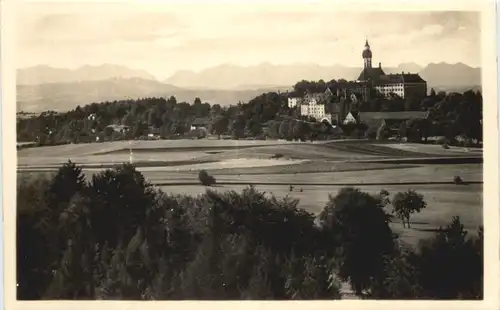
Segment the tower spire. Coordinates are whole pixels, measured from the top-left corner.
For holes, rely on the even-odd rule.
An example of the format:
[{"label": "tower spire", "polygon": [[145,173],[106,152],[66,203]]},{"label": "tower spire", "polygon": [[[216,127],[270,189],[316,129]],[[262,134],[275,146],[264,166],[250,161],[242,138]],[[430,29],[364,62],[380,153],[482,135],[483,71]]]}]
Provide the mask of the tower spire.
[{"label": "tower spire", "polygon": [[371,65],[372,59],[372,53],[366,37],[365,46],[362,55],[362,56],[364,60],[364,68],[370,68],[373,66]]}]

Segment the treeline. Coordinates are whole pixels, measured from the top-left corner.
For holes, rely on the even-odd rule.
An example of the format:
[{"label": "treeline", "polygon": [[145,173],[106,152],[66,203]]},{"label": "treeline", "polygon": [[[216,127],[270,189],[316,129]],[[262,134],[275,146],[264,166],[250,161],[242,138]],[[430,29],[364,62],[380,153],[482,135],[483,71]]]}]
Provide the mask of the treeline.
[{"label": "treeline", "polygon": [[353,188],[344,188],[330,198],[318,218],[300,208],[298,200],[270,196],[251,187],[240,192],[228,191],[222,193],[210,191],[196,197],[166,194],[149,184],[133,166],[126,164],[118,168],[102,171],[86,181],[80,168],[68,162],[51,178],[26,177],[18,179],[17,200],[17,293],[20,300],[55,299],[125,299],[160,300],[197,299],[235,300],[244,299],[340,299],[340,283],[347,280],[357,295],[363,298],[394,299],[424,298],[429,299],[481,299],[483,295],[483,237],[481,228],[478,236],[469,238],[458,218],[454,218],[449,226],[438,230],[434,237],[424,241],[415,249],[402,243],[389,226],[392,216],[386,210],[392,203],[395,215],[409,225],[411,214],[426,207],[423,197],[412,191],[396,194],[391,201],[389,193],[381,191],[380,195],[372,195]]},{"label": "treeline", "polygon": [[[290,138],[298,136],[308,140],[332,137],[332,132],[328,127],[312,126],[306,122],[298,125],[306,132],[298,134],[294,132],[285,134],[288,130],[268,130],[273,121],[287,127],[291,120],[305,120],[300,114],[299,108],[288,108],[288,97],[300,95],[310,92],[324,92],[328,85],[334,94],[326,107],[327,114],[339,100],[335,90],[348,86],[350,82],[333,80],[329,82],[302,81],[297,83],[291,93],[265,93],[247,102],[225,107],[204,103],[197,97],[192,104],[177,101],[175,97],[165,98],[148,98],[88,104],[65,113],[46,112],[30,118],[21,118],[17,120],[17,141],[22,142],[36,142],[40,145],[52,145],[64,143],[78,143],[145,138],[150,132],[160,138],[173,139],[181,137],[202,138],[208,135],[227,136],[238,139],[243,138]],[[360,101],[350,106],[353,114],[360,112],[429,111],[429,118],[422,121],[412,121],[401,128],[401,136],[409,136],[415,141],[425,140],[430,136],[446,136],[452,145],[455,137],[459,136],[466,140],[482,141],[482,97],[479,92],[467,91],[462,94],[454,93],[447,94],[431,91],[430,95],[420,100],[412,97],[402,99],[395,95],[383,98],[374,94],[368,102]],[[360,125],[356,127],[355,137],[375,137],[377,128],[366,132],[369,127]],[[207,119],[205,129],[191,132],[191,123],[197,118]],[[130,130],[122,132],[114,130],[107,125],[128,125]],[[346,134],[351,136],[352,126],[343,129]]]},{"label": "treeline", "polygon": [[[51,145],[63,143],[72,143],[95,142],[97,137],[102,141],[125,139],[136,139],[152,133],[161,137],[171,139],[190,134],[191,124],[196,118],[208,119],[207,130],[209,134],[220,135],[230,135],[236,138],[250,136],[254,137],[262,134],[262,128],[264,123],[275,118],[280,115],[288,115],[289,112],[285,95],[276,93],[266,93],[245,104],[239,104],[227,107],[202,103],[199,98],[195,98],[193,104],[176,101],[175,97],[165,98],[148,98],[133,100],[125,100],[92,104],[82,107],[78,106],[74,110],[64,113],[46,112],[34,117],[17,120],[17,141],[22,142],[36,141],[39,145]],[[106,127],[113,124],[129,126],[130,130],[123,133],[118,132]]]},{"label": "treeline", "polygon": [[[137,138],[148,134],[151,127],[164,137],[182,135],[190,130],[190,122],[197,117],[207,117],[212,113],[222,109],[217,105],[211,106],[207,103],[202,103],[200,99],[196,98],[193,104],[182,102],[177,102],[174,96],[167,98],[146,98],[134,100],[125,100],[90,104],[83,107],[78,106],[73,110],[63,113],[46,112],[34,117],[17,120],[17,141],[35,141],[42,145],[64,143],[95,142],[98,136],[100,141]],[[112,124],[129,126],[131,130],[123,134],[112,130],[106,130],[107,126]]]}]

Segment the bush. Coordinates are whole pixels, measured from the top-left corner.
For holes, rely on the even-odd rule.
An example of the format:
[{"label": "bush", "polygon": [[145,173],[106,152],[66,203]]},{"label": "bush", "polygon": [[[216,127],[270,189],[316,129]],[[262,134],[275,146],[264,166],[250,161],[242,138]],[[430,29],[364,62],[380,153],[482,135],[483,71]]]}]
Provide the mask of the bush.
[{"label": "bush", "polygon": [[372,127],[369,127],[365,132],[365,138],[375,140],[377,137],[377,129]]},{"label": "bush", "polygon": [[210,186],[215,184],[216,182],[215,178],[213,176],[209,175],[207,171],[205,170],[200,170],[199,174],[198,175],[200,183],[205,186]]},{"label": "bush", "polygon": [[453,181],[454,183],[458,185],[459,184],[463,184],[463,180],[462,177],[458,176],[454,176]]},{"label": "bush", "polygon": [[445,145],[449,145],[450,143],[450,141],[444,137],[440,137],[436,140],[436,144],[443,145],[443,146]]}]

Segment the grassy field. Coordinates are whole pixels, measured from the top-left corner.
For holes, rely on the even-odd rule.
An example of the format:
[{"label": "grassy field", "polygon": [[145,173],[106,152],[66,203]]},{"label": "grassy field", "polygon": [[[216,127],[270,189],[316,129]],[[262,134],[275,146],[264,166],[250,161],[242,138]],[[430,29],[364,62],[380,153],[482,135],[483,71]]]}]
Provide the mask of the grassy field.
[{"label": "grassy field", "polygon": [[[235,159],[244,159],[261,160],[268,159],[277,154],[281,155],[283,159],[333,161],[374,160],[379,159],[424,158],[434,156],[482,156],[476,152],[458,152],[454,149],[446,150],[438,146],[426,145],[404,145],[391,143],[385,145],[357,142],[344,142],[340,141],[309,143],[278,141],[222,140],[159,140],[157,141],[125,141],[85,144],[73,144],[49,147],[41,147],[22,149],[18,151],[18,167],[47,166],[54,166],[65,162],[69,159],[76,163],[86,165],[94,164],[111,165],[129,161],[131,148],[133,155],[133,160],[138,166],[145,165],[172,165],[169,163],[190,160],[194,165],[205,162],[224,161]],[[253,166],[258,167],[258,163]]]},{"label": "grassy field", "polygon": [[[317,213],[322,210],[330,194],[335,194],[343,183],[351,183],[365,191],[377,193],[384,187],[392,194],[412,188],[423,194],[429,207],[421,213],[414,216],[411,229],[402,229],[401,223],[394,223],[393,228],[400,233],[405,241],[415,244],[420,238],[428,236],[437,228],[448,223],[454,215],[460,216],[466,228],[474,232],[482,222],[482,184],[456,185],[382,185],[391,183],[412,182],[451,182],[457,174],[466,182],[482,182],[482,163],[448,164],[427,161],[431,157],[452,156],[456,158],[466,156],[481,157],[481,151],[476,149],[452,148],[448,150],[436,145],[404,144],[397,143],[347,142],[340,141],[309,143],[295,143],[283,141],[182,140],[144,141],[99,143],[23,149],[18,151],[18,173],[35,173],[29,169],[50,171],[57,168],[69,159],[76,163],[84,166],[84,172],[88,177],[104,168],[129,161],[129,148],[133,149],[133,159],[138,168],[151,183],[161,186],[164,191],[173,193],[196,194],[203,193],[206,189],[198,184],[198,169],[206,169],[221,183],[227,183],[214,188],[218,190],[240,190],[246,186],[229,183],[283,183],[279,185],[257,185],[258,189],[280,196],[288,195],[300,199],[300,205],[311,212]],[[399,163],[395,161],[409,158],[423,158],[420,163]],[[301,184],[293,192],[289,192],[289,184]],[[376,162],[382,159],[394,159],[393,162]],[[281,154],[281,159],[271,159],[275,154]],[[174,186],[180,182],[193,185]],[[380,183],[376,186],[367,186],[368,183]],[[320,186],[315,184],[332,184],[331,186]]]}]

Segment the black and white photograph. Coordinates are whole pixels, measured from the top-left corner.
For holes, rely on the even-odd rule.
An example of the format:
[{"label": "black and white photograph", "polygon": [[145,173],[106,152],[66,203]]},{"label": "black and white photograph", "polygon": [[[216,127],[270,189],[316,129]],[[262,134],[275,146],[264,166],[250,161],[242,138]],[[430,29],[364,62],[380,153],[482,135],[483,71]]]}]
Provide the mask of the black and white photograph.
[{"label": "black and white photograph", "polygon": [[497,102],[484,99],[484,32],[481,5],[475,10],[398,9],[347,9],[312,1],[233,4],[222,2],[65,2],[19,1],[15,14],[15,81],[16,145],[16,171],[7,182],[15,184],[15,244],[11,250],[16,264],[6,268],[15,274],[15,293],[17,301],[131,301],[442,300],[482,301],[485,297],[485,231],[499,228],[485,226],[484,202],[496,203],[484,198],[483,135],[497,136],[497,130],[484,131],[483,105],[492,104],[495,114]]}]

